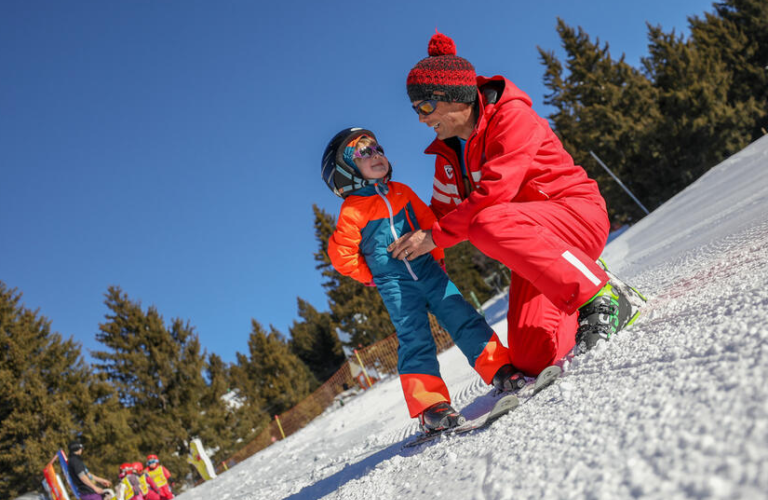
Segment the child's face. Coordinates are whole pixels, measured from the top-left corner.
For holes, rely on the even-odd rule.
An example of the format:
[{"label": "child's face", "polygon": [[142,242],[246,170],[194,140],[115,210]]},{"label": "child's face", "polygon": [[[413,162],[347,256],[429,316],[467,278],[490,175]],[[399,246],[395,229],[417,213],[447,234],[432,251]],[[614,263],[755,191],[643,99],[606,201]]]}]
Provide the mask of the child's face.
[{"label": "child's face", "polygon": [[[370,180],[380,179],[386,176],[389,170],[389,163],[386,157],[383,153],[380,153],[374,149],[372,155],[368,157],[358,158],[354,158],[354,161],[360,172],[365,179]],[[357,151],[365,148],[361,146],[358,146]],[[376,146],[375,144],[371,146]]]}]

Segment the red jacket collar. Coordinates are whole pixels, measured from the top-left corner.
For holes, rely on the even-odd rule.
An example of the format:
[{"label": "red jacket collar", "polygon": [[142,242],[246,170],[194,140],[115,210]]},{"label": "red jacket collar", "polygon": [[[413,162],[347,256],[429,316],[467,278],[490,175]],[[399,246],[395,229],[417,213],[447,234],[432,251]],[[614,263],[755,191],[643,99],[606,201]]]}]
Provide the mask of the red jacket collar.
[{"label": "red jacket collar", "polygon": [[[478,120],[472,135],[479,129],[483,128],[495,112],[497,107],[507,102],[514,100],[520,100],[529,106],[533,105],[530,97],[512,82],[503,76],[497,75],[491,77],[477,76],[478,98]],[[425,154],[447,154],[453,150],[440,139],[435,139],[425,150]]]}]

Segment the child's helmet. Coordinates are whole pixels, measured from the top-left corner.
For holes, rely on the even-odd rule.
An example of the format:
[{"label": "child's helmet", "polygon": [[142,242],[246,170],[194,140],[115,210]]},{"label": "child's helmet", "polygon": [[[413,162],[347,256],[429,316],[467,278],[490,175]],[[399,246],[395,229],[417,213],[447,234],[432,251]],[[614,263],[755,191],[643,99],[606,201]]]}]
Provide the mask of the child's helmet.
[{"label": "child's helmet", "polygon": [[141,462],[134,462],[132,465],[134,472],[136,472],[138,474],[142,473],[143,469],[143,466]]},{"label": "child's helmet", "polygon": [[147,465],[149,468],[153,468],[153,466],[157,466],[158,463],[159,465],[159,460],[157,456],[155,455],[148,455],[147,458]]},{"label": "child's helmet", "polygon": [[120,472],[123,473],[127,473],[132,471],[133,469],[133,465],[129,463],[124,463],[120,465]]},{"label": "child's helmet", "polygon": [[[323,179],[334,194],[343,198],[355,191],[374,183],[363,178],[360,172],[353,162],[349,162],[344,158],[345,146],[354,139],[364,135],[376,140],[375,135],[369,130],[357,127],[344,129],[335,135],[328,144],[323,155],[321,167],[321,174]],[[391,163],[385,181],[391,177],[392,170]]]}]

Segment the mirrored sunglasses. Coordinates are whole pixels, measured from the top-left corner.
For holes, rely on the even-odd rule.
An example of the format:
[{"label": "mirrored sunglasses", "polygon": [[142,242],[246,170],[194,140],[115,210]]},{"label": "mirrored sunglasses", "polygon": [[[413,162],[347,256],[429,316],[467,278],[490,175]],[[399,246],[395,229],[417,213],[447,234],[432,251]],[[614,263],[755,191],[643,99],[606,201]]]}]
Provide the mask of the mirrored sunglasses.
[{"label": "mirrored sunglasses", "polygon": [[438,100],[424,100],[412,106],[415,112],[420,115],[425,116],[432,114],[436,109],[437,104]]},{"label": "mirrored sunglasses", "polygon": [[376,144],[374,145],[365,147],[357,150],[353,153],[353,157],[359,159],[372,157],[376,155],[384,156],[384,151],[380,144]]}]

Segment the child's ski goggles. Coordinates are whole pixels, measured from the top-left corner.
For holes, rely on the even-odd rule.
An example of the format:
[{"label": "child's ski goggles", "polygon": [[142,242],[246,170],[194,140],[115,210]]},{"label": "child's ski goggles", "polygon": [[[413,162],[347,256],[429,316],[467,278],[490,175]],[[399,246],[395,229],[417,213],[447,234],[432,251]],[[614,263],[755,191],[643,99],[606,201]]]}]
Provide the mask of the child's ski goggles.
[{"label": "child's ski goggles", "polygon": [[436,109],[437,104],[438,100],[423,100],[417,104],[412,106],[416,113],[422,116],[426,116],[432,114]]},{"label": "child's ski goggles", "polygon": [[384,150],[378,143],[372,146],[368,146],[361,148],[357,150],[353,153],[353,157],[359,159],[372,157],[376,155],[384,156]]}]

